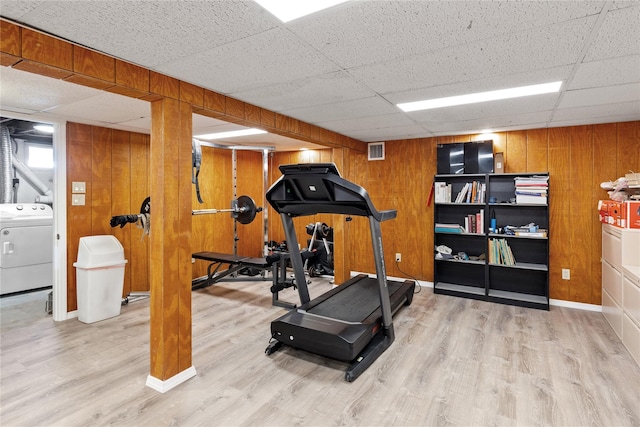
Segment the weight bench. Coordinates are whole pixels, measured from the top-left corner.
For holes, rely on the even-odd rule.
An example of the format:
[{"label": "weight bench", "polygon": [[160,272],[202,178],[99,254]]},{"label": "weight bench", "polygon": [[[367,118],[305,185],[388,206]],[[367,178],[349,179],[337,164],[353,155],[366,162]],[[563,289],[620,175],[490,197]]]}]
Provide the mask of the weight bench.
[{"label": "weight bench", "polygon": [[[207,278],[202,278],[194,279],[192,283],[192,290],[208,287],[245,268],[254,268],[262,271],[272,269],[272,286],[271,288],[273,305],[291,309],[297,306],[291,303],[280,301],[278,297],[278,292],[287,287],[293,286],[293,282],[286,279],[286,269],[289,256],[287,253],[281,253],[279,259],[270,263],[264,258],[251,257],[215,252],[199,252],[191,254],[193,258],[208,261],[210,262],[207,271]],[[221,270],[223,265],[229,265],[226,269]]]}]

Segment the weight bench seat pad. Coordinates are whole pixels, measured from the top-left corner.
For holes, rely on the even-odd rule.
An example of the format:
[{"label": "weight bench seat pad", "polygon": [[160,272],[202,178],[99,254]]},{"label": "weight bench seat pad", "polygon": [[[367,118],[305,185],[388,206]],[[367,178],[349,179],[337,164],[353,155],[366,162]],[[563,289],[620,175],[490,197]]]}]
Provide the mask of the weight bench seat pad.
[{"label": "weight bench seat pad", "polygon": [[269,265],[264,258],[251,257],[215,252],[199,252],[192,254],[192,257],[198,259],[214,262],[231,264],[232,265],[243,265],[261,268],[267,268]]}]

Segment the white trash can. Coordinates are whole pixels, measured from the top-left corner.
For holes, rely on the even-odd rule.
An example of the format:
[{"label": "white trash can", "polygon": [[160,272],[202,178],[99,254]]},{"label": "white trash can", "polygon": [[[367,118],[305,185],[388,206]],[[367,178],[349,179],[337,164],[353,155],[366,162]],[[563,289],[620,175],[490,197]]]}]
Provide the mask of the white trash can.
[{"label": "white trash can", "polygon": [[78,319],[85,323],[92,323],[120,315],[124,278],[124,269],[127,262],[124,258],[124,250],[118,239],[110,235],[80,237],[77,260],[73,265],[76,269]]}]

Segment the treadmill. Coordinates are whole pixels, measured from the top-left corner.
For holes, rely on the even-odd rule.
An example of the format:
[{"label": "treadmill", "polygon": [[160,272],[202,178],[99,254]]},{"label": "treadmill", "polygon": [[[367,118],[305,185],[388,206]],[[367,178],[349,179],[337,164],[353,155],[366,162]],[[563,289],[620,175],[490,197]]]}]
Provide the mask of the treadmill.
[{"label": "treadmill", "polygon": [[341,177],[334,163],[280,165],[282,175],[267,192],[266,197],[273,208],[280,214],[288,247],[293,248],[299,247],[293,221],[294,217],[323,213],[366,216],[369,220],[376,271],[376,278],[361,274],[310,301],[302,258],[291,253],[290,259],[302,305],[271,322],[272,340],[265,352],[269,355],[285,345],[342,361],[351,362],[345,373],[346,381],[352,382],[363,372],[391,345],[395,338],[392,317],[403,305],[409,305],[413,297],[415,282],[408,280],[402,282],[387,280],[384,261],[380,222],[396,218],[397,210],[376,211],[365,189]]}]

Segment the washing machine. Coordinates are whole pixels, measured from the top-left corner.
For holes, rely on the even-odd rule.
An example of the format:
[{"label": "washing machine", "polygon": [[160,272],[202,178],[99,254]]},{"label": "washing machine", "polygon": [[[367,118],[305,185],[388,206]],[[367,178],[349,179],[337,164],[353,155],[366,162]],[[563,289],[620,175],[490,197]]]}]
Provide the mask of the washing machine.
[{"label": "washing machine", "polygon": [[52,286],[53,270],[53,210],[49,205],[37,203],[23,203],[21,204],[0,204],[0,295],[8,294]]}]

